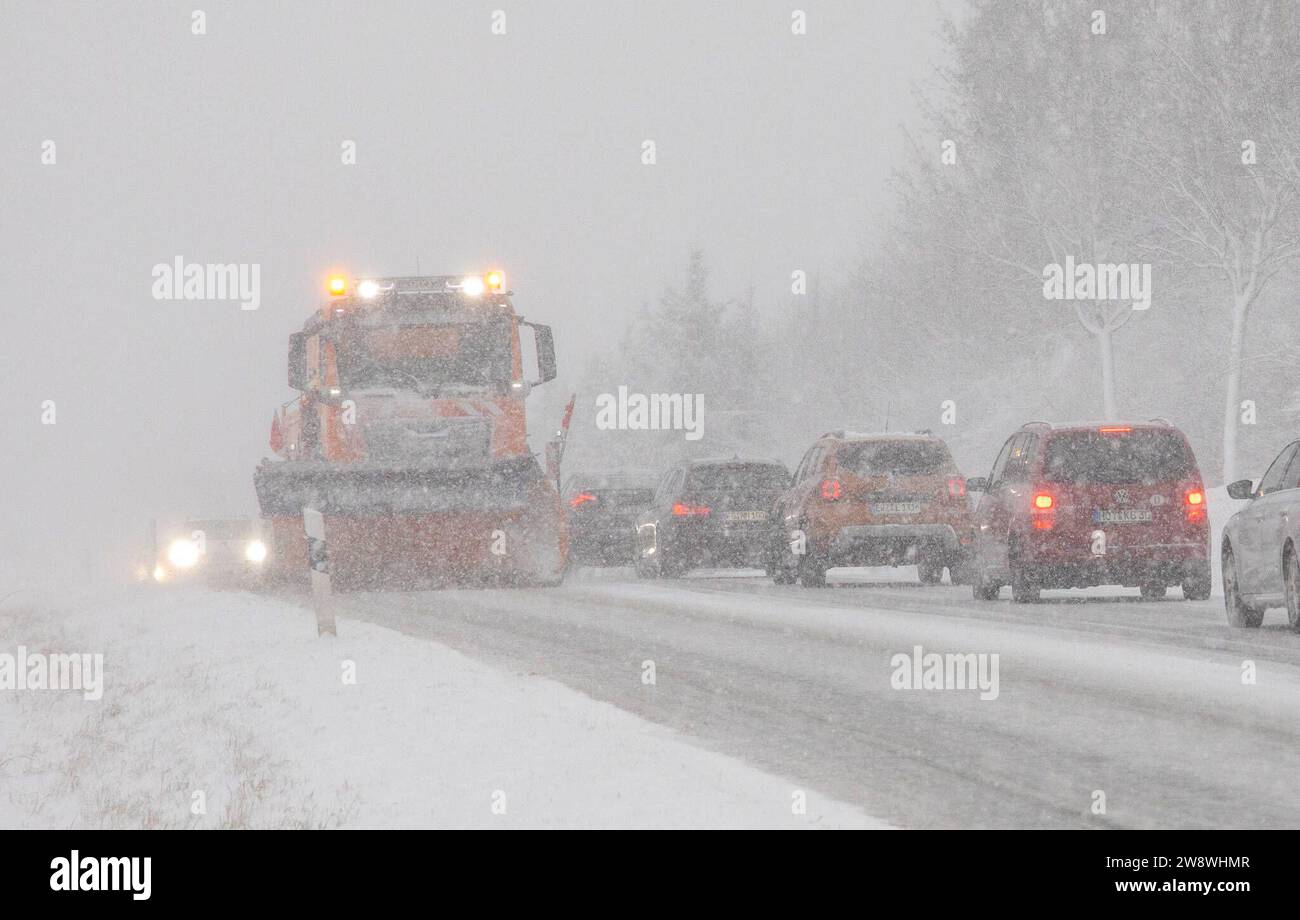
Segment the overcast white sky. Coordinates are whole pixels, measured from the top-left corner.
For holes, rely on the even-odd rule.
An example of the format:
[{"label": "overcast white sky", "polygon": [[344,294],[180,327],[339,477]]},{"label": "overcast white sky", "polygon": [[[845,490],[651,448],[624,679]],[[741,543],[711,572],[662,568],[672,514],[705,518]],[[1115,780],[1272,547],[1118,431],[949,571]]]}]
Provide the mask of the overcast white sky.
[{"label": "overcast white sky", "polygon": [[[588,354],[617,339],[629,312],[680,275],[692,244],[706,248],[718,296],[739,295],[752,283],[759,305],[772,309],[788,291],[790,270],[829,271],[858,259],[886,201],[885,182],[900,153],[900,124],[916,114],[911,88],[936,63],[938,8],[929,2],[574,2],[128,3],[16,3],[0,1],[0,236],[7,295],[0,360],[5,448],[0,466],[6,505],[0,553],[96,543],[100,530],[142,532],[150,513],[252,512],[251,469],[263,453],[274,404],[293,395],[283,384],[285,339],[316,305],[322,276],[331,266],[367,273],[435,272],[504,266],[522,312],[556,327],[563,372],[575,374]],[[229,303],[158,302],[151,298],[151,267],[179,256],[199,262],[259,262],[263,307],[248,313]],[[792,36],[789,17],[796,6],[807,11],[807,35]],[[191,9],[205,10],[207,35],[191,35]],[[507,35],[490,34],[492,10],[506,10]],[[57,425],[40,425],[40,405],[56,400]],[[340,143],[357,142],[357,165],[341,164]],[[640,163],[644,139],[656,141],[658,165]],[[41,165],[41,143],[57,142],[57,164]]]}]

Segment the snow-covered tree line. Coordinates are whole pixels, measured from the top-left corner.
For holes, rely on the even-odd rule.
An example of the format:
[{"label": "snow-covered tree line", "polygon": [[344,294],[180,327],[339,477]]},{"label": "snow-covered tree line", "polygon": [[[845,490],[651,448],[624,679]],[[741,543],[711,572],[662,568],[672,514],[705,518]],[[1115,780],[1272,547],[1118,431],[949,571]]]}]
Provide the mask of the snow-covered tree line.
[{"label": "snow-covered tree line", "polygon": [[[931,428],[947,437],[963,465],[978,473],[1011,428],[1028,419],[1170,418],[1190,434],[1210,481],[1256,475],[1284,442],[1300,434],[1300,81],[1300,9],[1288,2],[1129,3],[1104,12],[1081,0],[1016,3],[977,0],[947,26],[948,63],[917,95],[925,120],[909,137],[911,155],[896,173],[888,230],[850,273],[810,274],[805,290],[756,304],[753,291],[711,292],[705,253],[691,252],[683,279],[644,303],[617,350],[586,370],[582,389],[596,392],[622,384],[650,391],[705,393],[709,431],[696,445],[665,432],[655,438],[603,436],[593,446],[614,465],[638,462],[655,468],[683,453],[778,452],[832,427]],[[1105,272],[1116,265],[1150,281],[1143,302],[1126,287],[1107,300]],[[1049,277],[1068,270],[1071,299],[1049,299]]]}]

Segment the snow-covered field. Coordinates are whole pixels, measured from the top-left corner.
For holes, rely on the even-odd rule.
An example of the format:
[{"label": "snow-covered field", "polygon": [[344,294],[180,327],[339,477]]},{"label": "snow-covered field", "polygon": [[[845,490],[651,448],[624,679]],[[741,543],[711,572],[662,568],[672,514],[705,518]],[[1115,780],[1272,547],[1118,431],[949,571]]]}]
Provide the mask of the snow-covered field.
[{"label": "snow-covered field", "polygon": [[[0,690],[0,827],[592,827],[882,827],[859,810],[690,744],[677,734],[545,679],[493,669],[446,648],[365,623],[341,619],[338,639],[317,639],[312,613],[292,603],[248,594],[142,589],[36,607],[17,594],[0,607],[0,654],[103,653],[105,674],[103,698],[92,702],[76,691]],[[794,806],[806,794],[806,814]]]}]

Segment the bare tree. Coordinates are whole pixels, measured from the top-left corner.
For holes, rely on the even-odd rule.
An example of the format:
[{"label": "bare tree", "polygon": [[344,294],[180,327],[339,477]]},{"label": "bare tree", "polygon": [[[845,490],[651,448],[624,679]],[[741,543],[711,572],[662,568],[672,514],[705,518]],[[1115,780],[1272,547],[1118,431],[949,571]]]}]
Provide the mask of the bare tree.
[{"label": "bare tree", "polygon": [[[1003,274],[1008,292],[1024,309],[1040,304],[1045,265],[1062,265],[1069,256],[1077,263],[1131,262],[1144,229],[1138,174],[1126,162],[1141,141],[1135,125],[1145,112],[1137,61],[1139,34],[1093,35],[1090,29],[1090,5],[1082,3],[1013,4],[981,2],[965,26],[950,32],[955,62],[946,76],[951,105],[931,110],[933,124],[954,140],[960,160],[944,179],[941,166],[921,166],[929,176],[904,187],[947,202],[945,219],[961,230],[938,238],[957,258],[981,260]],[[1107,418],[1118,416],[1113,338],[1133,316],[1132,302],[1074,300],[1076,320],[1097,342],[1102,409]],[[905,206],[916,207],[915,196]]]},{"label": "bare tree", "polygon": [[1300,254],[1300,135],[1300,29],[1292,3],[1243,4],[1215,1],[1179,7],[1180,15],[1167,17],[1147,59],[1148,79],[1160,103],[1157,116],[1144,132],[1144,143],[1137,160],[1151,190],[1155,224],[1143,244],[1147,253],[1183,270],[1203,270],[1224,279],[1229,320],[1224,381],[1222,475],[1225,482],[1236,478],[1244,351],[1252,308],[1273,278]]}]

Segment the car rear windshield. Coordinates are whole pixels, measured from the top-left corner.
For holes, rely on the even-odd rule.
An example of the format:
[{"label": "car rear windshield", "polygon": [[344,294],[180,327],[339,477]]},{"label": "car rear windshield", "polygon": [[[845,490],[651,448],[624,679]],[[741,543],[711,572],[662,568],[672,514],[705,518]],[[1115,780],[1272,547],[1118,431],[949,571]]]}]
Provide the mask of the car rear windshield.
[{"label": "car rear windshield", "polygon": [[653,492],[657,478],[654,474],[636,474],[613,473],[609,474],[576,474],[566,483],[566,490],[572,492],[576,491],[595,492],[613,490],[631,490],[644,489]]},{"label": "car rear windshield", "polygon": [[758,490],[771,491],[782,490],[789,486],[790,474],[784,467],[767,464],[727,464],[695,467],[691,470],[687,485],[689,489],[712,492],[721,491]]},{"label": "car rear windshield", "polygon": [[889,441],[883,440],[853,443],[842,446],[837,454],[837,465],[839,470],[860,475],[917,475],[937,472],[946,468],[952,462],[949,452],[943,442],[922,440],[905,440]]},{"label": "car rear windshield", "polygon": [[1136,430],[1128,432],[1110,432],[1092,431],[1061,433],[1052,436],[1047,443],[1044,464],[1044,479],[1058,483],[1082,483],[1129,484],[1175,480],[1187,477],[1195,472],[1195,461],[1183,438],[1175,432]]},{"label": "car rear windshield", "polygon": [[654,489],[617,489],[593,488],[580,490],[580,491],[595,495],[603,505],[613,507],[628,507],[642,505],[648,506],[653,500]]}]

